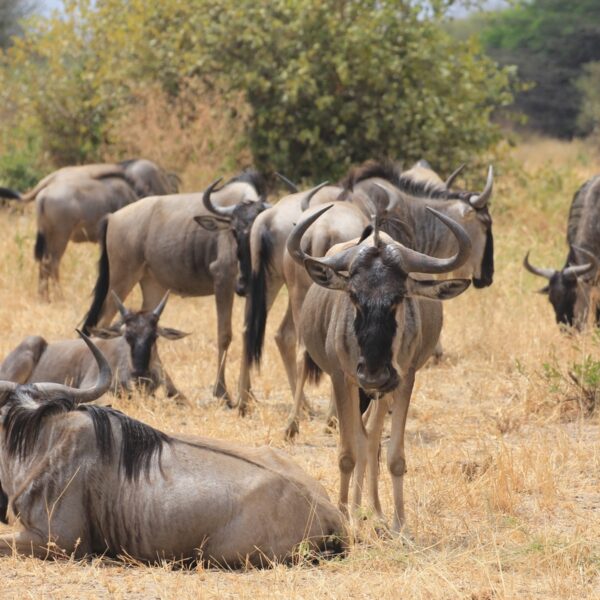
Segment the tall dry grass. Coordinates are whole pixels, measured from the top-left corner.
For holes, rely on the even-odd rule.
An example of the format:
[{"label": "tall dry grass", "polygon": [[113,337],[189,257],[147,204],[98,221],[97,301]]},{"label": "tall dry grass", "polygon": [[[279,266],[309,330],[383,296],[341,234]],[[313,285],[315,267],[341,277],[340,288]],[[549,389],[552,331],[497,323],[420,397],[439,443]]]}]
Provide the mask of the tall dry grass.
[{"label": "tall dry grass", "polygon": [[135,93],[135,99],[114,123],[109,134],[109,141],[103,151],[106,161],[114,160],[118,155],[122,158],[142,157],[147,158],[176,173],[181,177],[183,189],[191,191],[201,189],[217,176],[231,173],[251,164],[251,155],[244,143],[244,134],[250,111],[240,95],[226,100],[196,80],[183,81],[178,96],[172,99],[158,84],[138,88]]},{"label": "tall dry grass", "polygon": [[[132,566],[99,560],[44,562],[18,556],[0,559],[1,598],[251,598],[463,598],[485,600],[500,598],[600,598],[600,426],[598,414],[587,417],[580,411],[561,411],[562,396],[544,377],[543,364],[553,360],[564,368],[590,354],[600,358],[598,342],[590,332],[573,338],[558,331],[549,302],[535,291],[541,283],[521,268],[522,257],[530,247],[539,264],[560,266],[566,253],[565,236],[567,210],[575,189],[598,169],[598,158],[579,146],[540,141],[516,148],[506,165],[499,165],[493,207],[497,268],[493,287],[480,291],[472,289],[446,305],[443,339],[446,354],[440,365],[427,367],[418,374],[407,427],[406,506],[412,541],[380,539],[365,526],[347,559],[314,566],[276,567],[268,571],[176,571],[169,566]],[[211,399],[210,390],[216,368],[216,329],[213,299],[171,299],[163,315],[164,323],[194,333],[180,342],[159,342],[162,358],[176,382],[195,404],[187,411],[162,396],[111,400],[116,407],[163,430],[235,439],[250,445],[269,444],[285,448],[336,497],[337,492],[336,437],[323,433],[328,384],[309,391],[322,415],[301,423],[301,436],[294,446],[283,442],[283,428],[292,397],[271,336],[284,310],[284,297],[278,300],[269,319],[266,353],[261,375],[255,376],[254,387],[258,400],[251,415],[243,420]],[[86,310],[94,280],[95,246],[79,245],[68,248],[63,270],[66,300],[48,306],[37,301],[33,254],[33,215],[3,212],[0,219],[0,248],[4,259],[0,264],[0,353],[2,357],[27,334],[37,332],[52,340],[70,336]],[[234,320],[236,333],[229,357],[228,382],[233,391],[239,366],[242,303],[236,300]],[[381,485],[384,508],[391,515],[392,486],[382,463]],[[126,302],[136,306],[138,294]]]}]

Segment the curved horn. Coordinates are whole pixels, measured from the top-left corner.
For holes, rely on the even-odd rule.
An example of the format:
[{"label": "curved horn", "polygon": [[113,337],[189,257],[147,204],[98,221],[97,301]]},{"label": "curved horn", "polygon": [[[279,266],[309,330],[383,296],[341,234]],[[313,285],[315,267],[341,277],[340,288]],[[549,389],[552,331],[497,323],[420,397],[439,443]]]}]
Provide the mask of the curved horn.
[{"label": "curved horn", "polygon": [[456,169],[452,172],[446,180],[444,186],[445,184],[446,189],[450,189],[455,180],[460,174],[462,172],[466,165],[467,164],[463,163]]},{"label": "curved horn", "polygon": [[203,204],[206,209],[210,212],[222,218],[230,220],[236,205],[231,206],[223,207],[218,206],[213,204],[210,197],[215,188],[222,179],[223,178],[218,178],[210,184],[203,194]]},{"label": "curved horn", "polygon": [[474,208],[479,209],[483,208],[489,201],[491,197],[493,189],[493,168],[490,164],[488,171],[488,174],[486,184],[484,189],[482,193],[478,195],[473,195],[469,198],[469,202]]},{"label": "curved horn", "polygon": [[41,393],[50,396],[62,395],[72,397],[76,403],[86,403],[95,400],[103,395],[110,387],[112,379],[112,371],[110,366],[104,355],[92,341],[89,337],[84,334],[79,330],[76,330],[91,351],[98,365],[99,373],[96,383],[92,388],[84,389],[73,388],[69,386],[55,383],[44,383],[32,384],[33,387]]},{"label": "curved horn", "polygon": [[531,273],[542,277],[548,280],[552,278],[556,271],[551,269],[543,268],[538,268],[532,265],[529,261],[529,256],[530,252],[528,251],[525,257],[523,262],[523,266]]},{"label": "curved horn", "polygon": [[18,386],[18,384],[14,382],[2,380],[0,380],[0,396],[5,393],[11,393],[15,391]]},{"label": "curved horn", "polygon": [[600,267],[600,261],[594,254],[583,248],[578,246],[572,245],[572,249],[584,256],[589,262],[581,265],[575,265],[567,267],[563,269],[563,275],[566,277],[577,277],[596,270]]},{"label": "curved horn", "polygon": [[310,202],[312,198],[319,190],[328,185],[329,181],[325,181],[313,188],[307,191],[301,202],[301,210],[304,211],[309,207]]},{"label": "curved horn", "polygon": [[153,315],[157,317],[157,320],[161,315],[165,307],[170,294],[171,290],[167,290],[167,291],[164,296],[160,302],[153,311]]},{"label": "curved horn", "polygon": [[126,318],[130,313],[130,312],[124,305],[118,296],[114,291],[115,290],[111,290],[111,293],[123,320],[127,319]]},{"label": "curved horn", "polygon": [[359,249],[358,245],[349,248],[334,255],[322,258],[315,258],[304,252],[301,248],[301,239],[308,228],[323,214],[333,207],[332,203],[319,209],[295,225],[287,240],[287,249],[294,261],[303,266],[307,259],[327,265],[336,270],[346,270],[349,262]]},{"label": "curved horn", "polygon": [[415,272],[433,274],[450,272],[460,267],[466,262],[470,255],[471,249],[471,241],[467,233],[462,226],[449,217],[429,207],[425,209],[445,224],[452,232],[456,238],[458,245],[458,252],[453,256],[449,258],[439,258],[420,253],[395,242],[400,251],[403,270],[408,273]]},{"label": "curved horn", "polygon": [[292,193],[296,193],[300,191],[299,190],[297,186],[290,180],[279,172],[275,172],[275,174],[288,188]]}]

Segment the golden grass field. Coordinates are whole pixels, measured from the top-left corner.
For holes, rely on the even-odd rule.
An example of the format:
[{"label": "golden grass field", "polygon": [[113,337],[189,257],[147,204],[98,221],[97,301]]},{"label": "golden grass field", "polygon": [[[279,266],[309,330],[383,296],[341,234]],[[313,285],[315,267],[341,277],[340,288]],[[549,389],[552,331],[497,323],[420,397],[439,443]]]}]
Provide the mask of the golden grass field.
[{"label": "golden grass field", "polygon": [[[407,426],[406,507],[412,542],[382,539],[365,530],[347,558],[314,566],[300,565],[242,572],[208,570],[180,571],[168,565],[152,567],[103,561],[44,561],[16,556],[0,559],[0,598],[248,598],[465,598],[476,600],[499,598],[600,598],[600,424],[597,412],[587,417],[579,407],[576,387],[544,378],[545,362],[564,372],[589,355],[600,360],[600,337],[591,333],[572,337],[558,331],[548,299],[534,292],[542,283],[521,268],[522,257],[530,247],[535,265],[561,267],[564,259],[567,211],[576,188],[599,169],[600,157],[581,144],[535,141],[515,147],[498,168],[492,209],[496,247],[496,277],[491,289],[471,290],[446,305],[446,323],[443,334],[445,356],[440,364],[423,369],[418,375]],[[110,400],[117,408],[162,430],[239,440],[250,445],[269,444],[285,449],[337,499],[336,435],[325,434],[323,416],[302,423],[299,440],[291,446],[282,437],[291,396],[272,335],[286,305],[283,293],[270,316],[262,373],[253,377],[258,402],[245,420],[212,400],[210,391],[216,369],[214,298],[169,300],[162,323],[193,333],[180,342],[160,341],[160,354],[176,383],[193,402],[193,410],[180,408],[162,396]],[[67,300],[47,305],[37,301],[37,274],[32,255],[35,227],[31,205],[24,213],[4,208],[0,214],[0,356],[5,356],[26,334],[37,333],[51,340],[70,337],[87,309],[95,277],[96,245],[71,245],[63,262],[63,286]],[[240,337],[243,303],[238,299],[235,306],[234,330],[227,375],[230,390],[235,392],[240,356]],[[328,390],[328,383],[308,390],[321,415],[325,414]],[[386,513],[391,516],[391,484],[383,462],[380,483]],[[140,300],[136,292],[126,303],[133,307]]]}]

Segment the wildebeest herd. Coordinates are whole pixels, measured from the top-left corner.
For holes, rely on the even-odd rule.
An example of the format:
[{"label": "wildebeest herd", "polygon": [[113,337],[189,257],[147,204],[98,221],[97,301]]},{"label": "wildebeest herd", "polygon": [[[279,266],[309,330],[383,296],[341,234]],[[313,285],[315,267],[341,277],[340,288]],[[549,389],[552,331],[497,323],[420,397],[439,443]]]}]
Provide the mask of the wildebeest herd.
[{"label": "wildebeest herd", "polygon": [[[0,519],[13,525],[13,533],[0,536],[0,554],[18,552],[46,557],[56,553],[122,555],[150,562],[163,559],[230,566],[292,560],[302,542],[315,554],[344,554],[360,508],[365,477],[368,500],[382,526],[386,523],[378,492],[378,463],[385,416],[392,414],[387,454],[394,504],[390,534],[399,534],[405,526],[403,480],[406,469],[404,442],[406,420],[416,373],[433,354],[441,354],[442,302],[467,290],[492,285],[494,268],[492,221],[489,209],[494,184],[491,166],[482,192],[460,190],[453,187],[460,168],[444,181],[423,160],[404,172],[396,163],[370,161],[354,168],[335,186],[325,182],[303,192],[282,176],[291,193],[269,204],[266,179],[251,169],[221,185],[218,179],[201,193],[177,194],[179,179],[146,159],[66,168],[49,175],[26,195],[0,187],[0,196],[24,202],[35,199],[37,220],[35,257],[39,262],[39,294],[44,301],[60,293],[58,265],[69,241],[99,241],[101,249],[97,280],[80,339],[49,342],[37,335],[28,335],[0,365]],[[187,334],[158,324],[170,293],[186,296],[216,295],[218,341],[214,395],[244,416],[252,399],[250,372],[261,361],[268,312],[284,284],[288,291],[288,306],[275,338],[287,373],[293,400],[284,435],[290,440],[299,434],[299,416],[309,405],[303,386],[326,372],[332,383],[328,420],[338,425],[339,509],[330,502],[325,489],[283,453],[270,448],[245,448],[231,442],[168,435],[104,405],[90,404],[106,392],[127,393],[137,386],[150,394],[163,384],[167,395],[186,402],[157,355],[156,337],[176,340]],[[598,283],[599,231],[595,211],[600,200],[600,176],[586,182],[574,197],[568,224],[569,256],[560,272],[534,267],[525,256],[526,269],[549,280],[546,288],[559,322],[579,327],[599,320]],[[242,362],[236,399],[225,387],[225,363],[232,336],[232,309],[235,292],[245,297]],[[125,307],[126,298],[138,282],[144,298],[139,312]]]}]

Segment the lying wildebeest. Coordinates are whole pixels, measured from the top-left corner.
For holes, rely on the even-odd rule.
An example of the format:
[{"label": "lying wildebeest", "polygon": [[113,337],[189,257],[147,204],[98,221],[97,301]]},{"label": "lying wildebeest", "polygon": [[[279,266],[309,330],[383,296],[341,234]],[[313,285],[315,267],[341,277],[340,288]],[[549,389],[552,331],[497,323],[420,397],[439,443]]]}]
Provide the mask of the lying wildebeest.
[{"label": "lying wildebeest", "polygon": [[23,195],[13,193],[23,201],[36,200],[37,232],[34,253],[35,258],[39,263],[39,296],[46,300],[50,299],[49,282],[54,281],[60,295],[59,278],[59,264],[69,242],[97,242],[99,221],[106,215],[149,194],[160,195],[177,191],[176,178],[147,159],[136,159],[117,164],[94,164],[62,168],[46,177],[29,192]]},{"label": "lying wildebeest", "polygon": [[231,315],[239,261],[241,274],[237,282],[238,291],[243,291],[245,265],[249,263],[245,258],[248,254],[248,230],[255,217],[269,206],[265,201],[266,187],[263,178],[256,171],[247,171],[215,191],[216,181],[204,193],[186,194],[146,198],[108,216],[102,232],[102,252],[93,301],[84,323],[84,331],[108,325],[117,310],[116,302],[107,294],[110,288],[123,300],[138,282],[142,286],[143,310],[151,310],[168,289],[182,296],[202,296],[215,294],[217,313],[218,345],[218,366],[214,395],[229,399],[225,384],[225,356],[232,339]]},{"label": "lying wildebeest", "polygon": [[[156,342],[158,336],[173,340],[181,339],[186,333],[159,325],[159,320],[166,304],[168,294],[152,311],[131,312],[115,297],[122,318],[111,327],[94,331],[101,339],[95,341],[109,362],[114,376],[111,388],[115,393],[130,392],[133,385],[153,394],[159,386],[164,385],[168,397],[177,396],[184,400],[184,395],[177,390],[160,359]],[[49,343],[42,336],[28,336],[6,358],[0,367],[0,379],[13,381],[21,384],[48,381],[67,384],[77,388],[86,388],[97,378],[97,367],[82,340],[67,340]]]},{"label": "lying wildebeest", "polygon": [[305,542],[315,551],[342,552],[346,548],[342,514],[330,503],[325,489],[282,452],[266,447],[253,449],[205,438],[180,439],[166,434],[110,408],[84,404],[100,397],[111,385],[111,367],[95,345],[84,337],[97,362],[99,374],[94,386],[83,390],[53,383],[40,383],[23,386],[0,380],[0,480],[8,506],[8,520],[15,523],[16,531],[0,535],[0,554],[23,553],[41,557],[98,554],[114,557],[122,555],[149,562],[166,560],[203,562],[215,566],[267,565],[271,562],[291,559],[298,544]]},{"label": "lying wildebeest", "polygon": [[[324,371],[331,377],[339,421],[340,441],[338,456],[340,475],[340,505],[347,508],[349,481],[354,471],[354,508],[360,505],[364,473],[368,463],[369,497],[378,516],[383,518],[377,490],[378,456],[383,420],[389,405],[392,411],[391,436],[388,449],[388,465],[393,481],[394,513],[393,529],[397,531],[404,525],[403,478],[405,471],[404,433],[408,408],[416,371],[423,365],[435,348],[442,324],[442,300],[455,297],[469,286],[469,279],[428,280],[421,276],[411,277],[410,273],[437,274],[455,271],[468,260],[471,248],[469,236],[464,229],[450,218],[429,208],[431,213],[455,235],[458,248],[456,254],[448,258],[437,258],[409,249],[378,230],[376,222],[373,231],[368,230],[357,240],[333,247],[325,258],[313,258],[302,249],[302,235],[328,207],[324,207],[302,220],[293,230],[286,245],[289,253],[309,274],[314,283],[309,290],[303,303],[299,331],[306,351],[296,393],[300,390],[306,378]],[[377,397],[365,431],[359,412],[359,387]]]},{"label": "lying wildebeest", "polygon": [[582,329],[588,322],[593,325],[600,325],[600,174],[585,182],[574,195],[569,214],[567,230],[567,241],[569,251],[565,264],[561,270],[534,267],[529,261],[529,251],[525,257],[524,266],[529,272],[547,279],[549,283],[539,291],[548,295],[555,312],[556,322]]}]

